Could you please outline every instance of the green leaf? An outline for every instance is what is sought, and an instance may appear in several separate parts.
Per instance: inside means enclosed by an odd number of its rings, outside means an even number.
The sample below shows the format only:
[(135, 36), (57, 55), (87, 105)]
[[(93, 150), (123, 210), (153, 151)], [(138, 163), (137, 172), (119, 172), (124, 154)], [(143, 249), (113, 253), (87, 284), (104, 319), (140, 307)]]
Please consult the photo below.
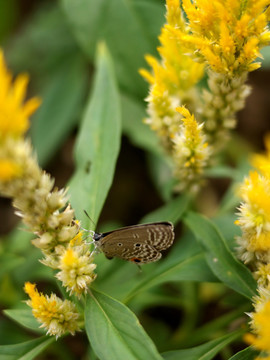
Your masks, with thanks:
[(112, 63), (107, 49), (104, 44), (100, 44), (98, 51), (97, 62), (97, 72), (95, 78), (93, 89), (93, 93), (89, 101), (80, 130), (75, 150), (76, 171), (70, 183), (71, 204), (75, 210), (77, 218), (87, 220), (82, 211), (86, 209), (92, 219), (96, 224), (112, 182), (117, 159), (120, 147), (121, 133), (121, 123), (120, 102), (116, 85)]
[[(31, 241), (35, 235), (27, 231), (27, 228), (25, 224), (23, 224), (20, 220), (17, 225), (8, 235), (5, 244), (5, 257), (7, 253), (20, 253), (28, 252), (28, 250), (33, 247), (32, 246)], [(2, 259), (0, 262), (2, 266)], [(25, 259), (22, 260), (25, 261)]]
[(25, 259), (16, 255), (10, 254), (1, 254), (0, 257), (0, 261), (1, 265), (0, 270), (0, 277), (1, 277), (10, 271), (18, 267), (25, 262)]
[(44, 336), (37, 339), (17, 344), (9, 345), (0, 345), (0, 360), (29, 360), (36, 359), (36, 356), (42, 352), (48, 346), (55, 341), (55, 337), (51, 337), (49, 338)]
[(170, 201), (168, 203), (143, 217), (141, 221), (141, 223), (155, 222), (164, 220), (169, 221), (170, 221), (175, 224), (178, 223), (187, 209), (190, 203), (190, 199), (191, 198), (186, 195), (181, 195)]
[(54, 2), (48, 3), (42, 2), (31, 11), (21, 25), (14, 30), (12, 37), (8, 40), (5, 53), (7, 57), (7, 62), (14, 72), (22, 72), (26, 71), (31, 73), (31, 86), (40, 86), (44, 81), (48, 83), (53, 80), (55, 74), (54, 69), (58, 68), (64, 62), (78, 53), (79, 49), (75, 41), (66, 18), (58, 2)]
[(64, 62), (63, 60), (53, 72), (53, 76), (50, 77), (50, 82), (46, 84), (41, 93), (42, 102), (41, 106), (33, 117), (33, 121), (31, 131), (33, 145), (38, 155), (39, 162), (42, 166), (48, 161), (61, 146), (63, 142), (67, 137), (76, 124), (82, 104), (83, 97), (86, 89), (86, 64), (82, 57), (75, 53), (75, 55), (67, 57)]
[[(235, 212), (236, 207), (239, 206), (240, 199), (237, 195), (240, 181), (241, 183), (248, 172), (251, 170), (251, 166), (246, 156), (247, 152), (254, 151), (245, 147), (241, 150), (243, 154), (237, 164), (237, 171), (234, 172), (235, 177), (233, 182), (230, 185), (228, 189), (224, 195), (221, 201), (219, 208), (219, 213), (227, 213), (231, 211)], [(241, 143), (241, 138), (237, 137), (234, 141), (230, 143), (230, 147), (229, 148), (232, 154), (231, 156), (235, 157), (235, 153), (239, 156), (239, 143)], [(231, 143), (236, 145), (232, 146), (231, 147)]]
[(143, 329), (135, 315), (123, 304), (101, 293), (92, 290), (91, 296), (87, 297), (85, 313), (85, 321), (87, 334), (92, 347), (97, 356), (102, 360), (117, 360), (121, 359), (138, 360), (144, 360), (148, 359), (155, 360), (160, 360), (162, 359), (151, 340)]
[(148, 0), (143, 2), (136, 0), (122, 1), (124, 0), (75, 0), (62, 0), (63, 7), (67, 17), (71, 25), (78, 42), (91, 59), (95, 50), (96, 43), (101, 40), (105, 40), (116, 64), (116, 74), (122, 88), (137, 96), (146, 95), (147, 85), (143, 79), (138, 73), (139, 68), (146, 65), (144, 58), (145, 53), (156, 54), (157, 39), (160, 29), (165, 20), (164, 16), (165, 12), (165, 8), (162, 2), (155, 2)]
[(227, 178), (235, 180), (236, 179), (239, 177), (239, 171), (231, 167), (223, 165), (224, 166), (216, 166), (208, 169), (205, 173), (205, 175), (210, 177), (217, 178)]
[(243, 334), (243, 330), (239, 330), (232, 333), (226, 335), (217, 339), (211, 341), (202, 345), (188, 349), (172, 351), (169, 351), (162, 354), (165, 360), (177, 360), (181, 359), (188, 360), (209, 360), (213, 359), (216, 354), (227, 345), (229, 344), (238, 338)]
[(240, 227), (235, 224), (235, 221), (237, 218), (236, 214), (232, 213), (223, 213), (212, 219), (213, 223), (215, 224), (225, 240), (226, 243), (232, 252), (234, 251), (236, 245), (235, 241), (235, 237), (241, 235), (241, 231)]
[(239, 352), (230, 358), (229, 360), (254, 360), (256, 356), (260, 355), (259, 354), (259, 352), (254, 349), (255, 348), (249, 347)]
[(44, 329), (41, 329), (39, 324), (35, 318), (32, 313), (32, 311), (29, 307), (29, 309), (11, 309), (5, 310), (3, 311), (5, 315), (6, 315), (11, 319), (15, 321), (24, 327), (34, 331), (40, 333), (44, 334)]
[(122, 112), (123, 124), (123, 130), (124, 134), (128, 136), (129, 140), (136, 146), (141, 148), (144, 150), (150, 151), (159, 154), (164, 154), (158, 138), (156, 134), (150, 129), (149, 125), (143, 123), (143, 119), (146, 117), (145, 106), (144, 104), (140, 102), (125, 94), (122, 94), (121, 97)]
[(224, 239), (214, 224), (204, 217), (198, 214), (190, 212), (185, 215), (184, 221), (205, 249), (205, 255), (207, 263), (217, 277), (228, 286), (236, 291), (249, 298), (253, 297), (256, 293), (256, 289), (257, 285), (250, 271), (243, 264), (238, 261), (230, 251)]
[(225, 214), (229, 212), (230, 211), (235, 211), (235, 209), (239, 206), (240, 200), (236, 195), (237, 193), (237, 189), (239, 188), (239, 184), (241, 181), (240, 179), (239, 181), (232, 183), (226, 192), (222, 199), (220, 203), (219, 210), (219, 214)]
[(200, 247), (197, 246), (194, 238), (189, 234), (182, 238), (176, 246), (176, 244), (172, 246), (171, 251), (168, 257), (156, 264), (150, 265), (144, 270), (147, 274), (129, 293), (125, 299), (125, 303), (129, 301), (136, 295), (152, 287), (165, 282), (192, 281), (217, 281), (217, 280), (207, 265), (205, 261), (204, 255), (201, 251)]
[(160, 156), (160, 154), (148, 153), (147, 156), (147, 161), (150, 175), (151, 179), (162, 199), (166, 202), (170, 200), (174, 191), (174, 188), (178, 181), (173, 177), (172, 170), (172, 164), (170, 158), (164, 156)]
[(265, 70), (266, 69), (270, 67), (270, 46), (266, 46), (260, 50), (260, 52), (263, 57), (263, 62), (262, 59), (259, 59), (260, 63), (262, 60), (262, 66)]
[(42, 166), (47, 163), (61, 146), (79, 119), (83, 101), (85, 101), (86, 88), (88, 81), (88, 72), (86, 60), (80, 51), (61, 8), (57, 2), (46, 3), (44, 2), (39, 4), (18, 29), (8, 41), (5, 53), (7, 58), (7, 62), (15, 72), (29, 72), (31, 79), (29, 91), (42, 98), (42, 104), (32, 117), (32, 124), (30, 131), (35, 150), (38, 154), (39, 162)]

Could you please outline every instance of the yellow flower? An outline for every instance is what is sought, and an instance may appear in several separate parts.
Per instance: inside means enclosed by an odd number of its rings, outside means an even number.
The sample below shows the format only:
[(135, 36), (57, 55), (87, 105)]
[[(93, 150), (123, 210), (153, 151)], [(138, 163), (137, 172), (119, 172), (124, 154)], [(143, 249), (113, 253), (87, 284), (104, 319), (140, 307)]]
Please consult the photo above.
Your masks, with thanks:
[(5, 181), (9, 181), (17, 177), (22, 173), (22, 169), (19, 164), (14, 161), (15, 160), (4, 159), (0, 159), (0, 181), (7, 182)]
[(270, 261), (270, 180), (254, 171), (252, 171), (241, 187), (239, 192), (243, 201), (239, 209), (239, 218), (237, 223), (241, 228), (242, 232), (242, 236), (238, 238), (240, 256), (246, 263), (256, 258), (260, 260)]
[(167, 23), (161, 30), (161, 34), (158, 39), (162, 45), (157, 48), (161, 58), (161, 61), (149, 55), (146, 56), (146, 60), (151, 67), (151, 71), (140, 69), (140, 73), (151, 85), (149, 97), (147, 97), (148, 107), (147, 112), (149, 117), (144, 121), (150, 125), (151, 129), (157, 132), (165, 149), (170, 153), (173, 146), (172, 138), (179, 129), (181, 122), (175, 111), (176, 107), (184, 103), (192, 107), (197, 101), (197, 93), (194, 87), (204, 75), (204, 65), (196, 62), (187, 54), (190, 51), (179, 43), (177, 38), (171, 35), (166, 26), (170, 26), (176, 33), (181, 30), (185, 31), (185, 24), (180, 7), (179, 0), (167, 0), (166, 5), (167, 11), (166, 15)]
[[(178, 129), (183, 129), (182, 123), (175, 114), (175, 108), (184, 104), (191, 112), (195, 113), (198, 124), (204, 124), (200, 131), (206, 135), (206, 142), (210, 144), (212, 154), (217, 153), (224, 145), (229, 138), (230, 131), (236, 126), (236, 112), (244, 107), (246, 97), (250, 94), (250, 87), (245, 84), (249, 72), (258, 68), (261, 64), (256, 60), (260, 55), (259, 50), (270, 42), (270, 33), (268, 26), (270, 0), (251, 1), (217, 0), (182, 0), (182, 7), (185, 12), (184, 16), (178, 0), (166, 0), (166, 17), (167, 23), (163, 26), (159, 39), (161, 44), (158, 48), (160, 60), (148, 55), (146, 59), (151, 68), (151, 72), (142, 68), (139, 73), (150, 83), (150, 94), (146, 99), (148, 103), (146, 123), (158, 134), (165, 149), (174, 159), (175, 139), (181, 137)], [(199, 89), (198, 83), (204, 74), (205, 68), (208, 76), (208, 89)], [(185, 163), (190, 166), (192, 160)]]
[(248, 178), (246, 178), (239, 189), (239, 194), (242, 200), (238, 213), (239, 217), (236, 223), (242, 229), (242, 235), (237, 239), (239, 246), (239, 254), (243, 261), (248, 262), (252, 262), (253, 268), (255, 272), (255, 276), (260, 284), (264, 284), (264, 286), (268, 286), (269, 280), (270, 248), (270, 162), (270, 135), (265, 137), (266, 154), (253, 155), (252, 159), (252, 163), (259, 171), (251, 171)]
[(183, 24), (182, 15), (180, 7), (180, 1), (178, 0), (167, 0), (166, 3), (167, 12), (166, 15), (167, 23), (174, 26), (181, 27)]
[(265, 140), (266, 154), (261, 155), (257, 154), (252, 157), (252, 165), (259, 170), (262, 174), (268, 178), (270, 178), (270, 134), (269, 134), (265, 136)]
[(209, 158), (211, 153), (211, 149), (206, 141), (205, 135), (203, 133), (203, 124), (198, 124), (193, 115), (183, 106), (176, 109), (177, 111), (183, 115), (182, 122), (183, 123), (180, 129), (179, 133), (177, 133), (173, 139), (174, 144), (173, 155), (175, 162), (175, 171), (176, 177), (180, 180), (178, 185), (182, 188), (189, 188), (190, 191), (194, 192), (198, 191), (204, 169), (207, 167)]
[(51, 294), (50, 297), (38, 292), (35, 285), (27, 281), (24, 288), (25, 292), (29, 295), (30, 299), (26, 303), (32, 308), (32, 312), (34, 316), (41, 325), (41, 327), (46, 329), (48, 334), (53, 335), (57, 337), (62, 336), (66, 332), (70, 332), (73, 336), (75, 332), (79, 330), (78, 321), (79, 315), (74, 304), (68, 300), (62, 300), (55, 295), (56, 294)]
[(79, 298), (82, 293), (87, 291), (88, 286), (91, 282), (95, 280), (96, 276), (94, 272), (96, 266), (93, 262), (93, 258), (92, 254), (89, 249), (89, 245), (84, 243), (81, 237), (81, 232), (75, 238), (71, 240), (68, 248), (63, 250), (60, 256), (59, 264), (58, 268), (61, 270), (56, 276), (70, 292), (71, 294), (75, 293)]
[(252, 71), (261, 65), (258, 63), (253, 63), (259, 55), (259, 49), (267, 44), (270, 39), (270, 33), (267, 24), (267, 9), (270, 3), (269, 0), (257, 1), (256, 2), (250, 1), (245, 2), (228, 0), (214, 0), (210, 2), (206, 0), (197, 0), (195, 3), (190, 0), (183, 0), (183, 7), (189, 21), (190, 34), (187, 38), (185, 31), (179, 32), (178, 39), (187, 47), (196, 51), (196, 56), (200, 56), (202, 61), (206, 61), (214, 71), (222, 73), (235, 74), (240, 74), (246, 71)]
[(254, 272), (255, 279), (256, 279), (259, 285), (260, 286), (264, 288), (269, 288), (270, 282), (270, 263), (266, 264), (260, 263), (258, 263), (258, 270)]
[[(23, 104), (28, 77), (24, 75), (18, 77), (12, 86), (11, 75), (7, 70), (5, 66), (2, 52), (0, 52), (0, 163), (0, 194), (11, 198), (17, 214), (37, 237), (32, 242), (36, 247), (40, 248), (44, 256), (42, 263), (54, 269), (60, 269), (58, 276), (72, 293), (79, 295), (86, 290), (87, 286), (95, 277), (93, 271), (95, 267), (89, 249), (82, 241), (79, 245), (77, 239), (81, 237), (79, 231), (79, 224), (74, 221), (74, 212), (68, 203), (67, 190), (54, 188), (54, 179), (40, 168), (29, 141), (25, 140), (22, 135), (27, 130), (29, 123), (28, 117), (39, 104), (39, 100), (35, 98)], [(49, 298), (35, 296), (32, 300), (47, 300), (50, 307)], [(52, 325), (47, 324), (48, 331), (53, 334)], [(62, 331), (58, 328), (57, 332)]]
[(264, 352), (265, 358), (264, 356), (256, 358), (262, 360), (270, 358), (270, 344), (269, 340), (270, 328), (270, 290), (262, 289), (264, 288), (259, 288), (259, 295), (253, 299), (254, 303), (253, 302), (254, 307), (254, 311), (248, 315), (251, 317), (251, 322), (250, 322), (253, 334), (247, 334), (245, 337), (246, 342), (247, 342), (253, 346), (258, 350)]
[(27, 74), (22, 74), (17, 77), (12, 85), (12, 78), (5, 65), (3, 53), (0, 48), (0, 77), (1, 81), (0, 92), (0, 140), (9, 136), (18, 137), (23, 135), (27, 130), (29, 126), (29, 116), (37, 109), (40, 104), (40, 100), (36, 97), (29, 100), (24, 103), (24, 101), (27, 85), (29, 80)]

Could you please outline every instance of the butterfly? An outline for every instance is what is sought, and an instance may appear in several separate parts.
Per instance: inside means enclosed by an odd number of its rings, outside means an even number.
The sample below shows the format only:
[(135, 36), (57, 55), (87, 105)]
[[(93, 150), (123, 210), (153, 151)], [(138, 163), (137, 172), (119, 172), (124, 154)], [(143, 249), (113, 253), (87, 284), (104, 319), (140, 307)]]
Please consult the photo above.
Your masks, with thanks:
[(159, 260), (162, 256), (161, 251), (165, 250), (171, 246), (174, 240), (174, 231), (173, 224), (169, 222), (156, 222), (147, 224), (136, 225), (120, 228), (109, 232), (101, 233), (94, 233), (93, 238), (95, 247), (103, 252), (108, 259), (116, 257), (133, 262), (138, 264), (143, 263), (150, 263)]

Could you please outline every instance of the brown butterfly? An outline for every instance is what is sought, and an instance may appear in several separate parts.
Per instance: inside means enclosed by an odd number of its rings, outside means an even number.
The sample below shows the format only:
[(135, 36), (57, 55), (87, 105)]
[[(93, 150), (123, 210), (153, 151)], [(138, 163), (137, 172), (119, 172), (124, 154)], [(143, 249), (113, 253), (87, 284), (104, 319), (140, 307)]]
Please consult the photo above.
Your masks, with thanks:
[(120, 228), (109, 232), (101, 233), (94, 233), (93, 238), (95, 246), (103, 252), (107, 258), (111, 259), (116, 257), (136, 263), (148, 263), (156, 261), (160, 259), (162, 255), (160, 251), (165, 250), (171, 246), (174, 240), (174, 231), (173, 224), (169, 222), (157, 222), (153, 223), (136, 225)]

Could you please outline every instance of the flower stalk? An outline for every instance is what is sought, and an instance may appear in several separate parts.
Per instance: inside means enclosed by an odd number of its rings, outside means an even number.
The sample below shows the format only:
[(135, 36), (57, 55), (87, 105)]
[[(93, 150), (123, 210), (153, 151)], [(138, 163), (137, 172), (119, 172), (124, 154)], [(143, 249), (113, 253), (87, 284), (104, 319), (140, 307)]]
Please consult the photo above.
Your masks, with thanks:
[(262, 355), (256, 359), (266, 359), (270, 358), (269, 334), (270, 310), (270, 204), (270, 138), (268, 135), (265, 140), (266, 150), (266, 154), (254, 155), (252, 159), (252, 163), (255, 168), (244, 181), (240, 187), (239, 192), (242, 202), (239, 208), (237, 224), (241, 229), (242, 234), (237, 238), (238, 246), (238, 255), (250, 268), (258, 284), (258, 295), (253, 299), (254, 311), (248, 315), (251, 319), (250, 323), (252, 332), (245, 336), (246, 342), (252, 345), (257, 349), (262, 351)]
[[(7, 70), (2, 52), (0, 52), (0, 139), (0, 195), (11, 198), (17, 214), (27, 226), (29, 230), (35, 234), (36, 238), (32, 241), (33, 245), (41, 250), (44, 257), (41, 262), (57, 271), (56, 276), (70, 293), (80, 298), (82, 294), (86, 292), (89, 286), (96, 276), (94, 272), (96, 266), (93, 262), (93, 256), (88, 245), (83, 240), (83, 236), (79, 222), (74, 220), (74, 212), (68, 202), (67, 190), (54, 188), (54, 181), (51, 176), (40, 168), (30, 143), (24, 136), (30, 124), (29, 117), (37, 108), (41, 101), (37, 97), (24, 102), (28, 80), (27, 75), (19, 75), (13, 82), (11, 73)], [(49, 297), (41, 294), (36, 290), (35, 285), (27, 283), (24, 288), (30, 299), (27, 304), (32, 307), (34, 315), (50, 335), (61, 336), (67, 331), (73, 334), (78, 330), (77, 320), (78, 316), (74, 304), (67, 300), (63, 301), (53, 294)]]
[[(149, 95), (146, 100), (148, 103), (146, 123), (155, 131), (172, 159), (175, 174), (180, 173), (184, 165), (181, 161), (182, 156), (174, 157), (175, 138), (182, 138), (177, 135), (183, 128), (175, 109), (180, 106), (185, 105), (188, 110), (194, 114), (199, 124), (203, 124), (203, 132), (207, 142), (211, 147), (211, 158), (223, 148), (230, 136), (230, 131), (236, 127), (236, 113), (244, 107), (245, 101), (251, 90), (246, 83), (248, 73), (257, 69), (262, 65), (257, 60), (260, 56), (260, 49), (270, 43), (270, 32), (268, 26), (270, 0), (259, 1), (251, 0), (247, 1), (217, 0), (211, 2), (183, 0), (181, 6), (179, 0), (166, 0), (166, 23), (163, 27), (159, 38), (161, 45), (158, 49), (160, 60), (150, 56), (145, 57), (153, 71), (143, 69), (139, 72), (150, 84)], [(195, 187), (186, 181), (181, 183), (177, 188), (181, 190), (187, 190)], [(191, 181), (196, 177), (198, 181), (196, 186), (198, 190), (203, 182), (204, 170), (200, 177), (192, 176)], [(205, 75), (207, 79), (207, 86), (201, 88), (200, 81)], [(209, 161), (207, 167), (215, 162)]]

